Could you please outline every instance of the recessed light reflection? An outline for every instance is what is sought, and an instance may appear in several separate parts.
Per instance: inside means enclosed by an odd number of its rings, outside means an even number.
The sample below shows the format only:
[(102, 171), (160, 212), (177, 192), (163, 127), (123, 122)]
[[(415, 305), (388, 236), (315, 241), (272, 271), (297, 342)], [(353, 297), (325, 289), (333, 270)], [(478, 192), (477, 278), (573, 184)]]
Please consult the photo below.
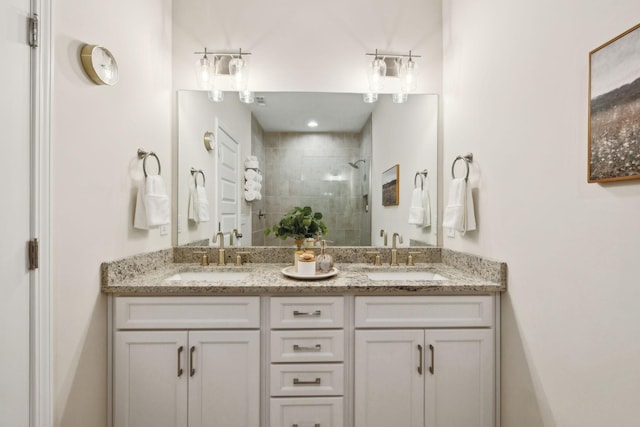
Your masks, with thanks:
[(314, 120), (310, 120), (309, 122), (308, 120), (307, 126), (311, 128), (314, 128), (318, 126), (318, 122)]

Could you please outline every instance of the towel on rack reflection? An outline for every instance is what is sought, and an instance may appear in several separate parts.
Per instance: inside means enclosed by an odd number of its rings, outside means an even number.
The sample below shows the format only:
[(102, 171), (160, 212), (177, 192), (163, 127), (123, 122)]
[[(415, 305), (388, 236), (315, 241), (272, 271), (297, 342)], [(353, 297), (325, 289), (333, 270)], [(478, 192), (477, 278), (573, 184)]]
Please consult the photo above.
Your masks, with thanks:
[(449, 199), (443, 215), (443, 228), (455, 230), (463, 234), (467, 231), (471, 231), (476, 229), (476, 225), (473, 200), (470, 187), (466, 179), (462, 178), (456, 178), (451, 181), (449, 188)]
[(244, 164), (245, 168), (258, 169), (259, 169), (259, 161), (257, 157), (255, 156), (248, 156), (245, 160)]
[(245, 190), (244, 193), (245, 200), (248, 201), (261, 200), (262, 198), (260, 191), (252, 190)]
[(261, 190), (262, 186), (259, 182), (252, 180), (247, 180), (244, 185), (244, 189), (250, 191), (250, 190), (259, 191)]
[(190, 184), (189, 193), (188, 216), (189, 219), (197, 224), (201, 222), (206, 222), (210, 220), (209, 209), (209, 203), (204, 185), (197, 185), (195, 181), (195, 175), (193, 180)]
[(250, 169), (246, 169), (244, 173), (244, 178), (247, 180), (256, 180), (258, 175), (258, 173), (256, 170)]
[(160, 175), (148, 176), (139, 184), (134, 217), (134, 227), (146, 230), (170, 223), (170, 201), (165, 189), (164, 183)]
[(409, 212), (409, 224), (413, 224), (422, 227), (429, 227), (431, 224), (431, 214), (429, 190), (426, 184), (424, 190), (420, 188), (415, 188), (412, 193), (411, 204)]

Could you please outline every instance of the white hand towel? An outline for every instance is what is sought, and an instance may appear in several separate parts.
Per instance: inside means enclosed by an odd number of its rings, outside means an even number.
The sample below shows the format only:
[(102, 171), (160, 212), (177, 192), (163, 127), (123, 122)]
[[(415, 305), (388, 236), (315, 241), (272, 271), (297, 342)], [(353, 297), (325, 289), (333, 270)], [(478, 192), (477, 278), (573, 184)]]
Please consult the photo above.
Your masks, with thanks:
[(424, 216), (422, 227), (431, 227), (431, 213), (430, 198), (430, 194), (427, 181), (425, 179), (425, 187), (422, 193), (423, 200)]
[(195, 185), (192, 179), (189, 184), (189, 190), (188, 213), (188, 219), (197, 223), (198, 221), (198, 210), (197, 212), (198, 201), (197, 199), (198, 197)]
[(196, 187), (197, 201), (197, 208), (198, 222), (205, 222), (209, 221), (210, 217), (209, 210), (209, 204), (207, 196), (205, 187), (202, 185)]
[(476, 225), (474, 211), (473, 201), (470, 188), (468, 187), (467, 182), (464, 178), (458, 178), (452, 180), (449, 187), (449, 200), (444, 212), (443, 221), (443, 228), (453, 229), (463, 234), (467, 231), (476, 230)]
[(256, 180), (257, 175), (258, 177), (258, 172), (252, 169), (246, 169), (244, 173), (244, 178), (247, 180)]
[(160, 175), (147, 176), (144, 181), (139, 184), (134, 219), (134, 227), (141, 229), (149, 229), (165, 225), (170, 223), (170, 201), (165, 189), (164, 183)]
[(245, 190), (251, 190), (260, 191), (262, 186), (261, 184), (257, 182), (252, 180), (249, 180), (245, 182), (244, 187)]
[(409, 213), (409, 224), (422, 225), (425, 217), (425, 210), (423, 206), (423, 191), (419, 188), (414, 188), (411, 199), (411, 203)]

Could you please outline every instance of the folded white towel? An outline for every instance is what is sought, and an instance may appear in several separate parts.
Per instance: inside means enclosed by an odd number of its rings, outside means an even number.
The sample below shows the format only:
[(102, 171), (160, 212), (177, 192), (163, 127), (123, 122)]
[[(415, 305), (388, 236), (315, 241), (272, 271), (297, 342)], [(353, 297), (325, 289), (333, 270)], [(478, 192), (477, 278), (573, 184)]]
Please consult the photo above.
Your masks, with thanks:
[(260, 191), (262, 187), (262, 186), (259, 182), (251, 180), (247, 180), (244, 185), (244, 189), (247, 190), (251, 190)]
[(255, 198), (255, 200), (261, 200), (262, 198), (261, 192), (260, 191), (256, 191)]
[(260, 183), (261, 183), (263, 179), (262, 174), (258, 172), (256, 175), (256, 176), (254, 180)]
[(423, 206), (423, 191), (419, 188), (414, 188), (411, 199), (411, 203), (409, 213), (409, 224), (412, 224), (422, 226), (425, 216), (425, 210)]
[(146, 230), (170, 223), (170, 201), (165, 189), (164, 183), (160, 175), (147, 176), (139, 185), (134, 216), (134, 227)]
[(256, 196), (260, 193), (254, 190), (247, 190), (245, 191), (244, 192), (244, 196), (246, 201), (251, 201), (256, 200)]
[(259, 169), (259, 162), (256, 160), (245, 160), (244, 164), (245, 168), (258, 169)]
[(188, 211), (188, 218), (197, 224), (197, 223), (209, 221), (210, 217), (209, 210), (209, 203), (204, 185), (196, 185), (195, 181), (192, 181), (190, 188)]
[(463, 234), (467, 231), (476, 230), (476, 225), (474, 211), (473, 201), (470, 188), (464, 178), (458, 178), (452, 180), (449, 187), (449, 200), (443, 216), (443, 228), (452, 229), (457, 231)]
[(252, 169), (246, 169), (244, 173), (244, 178), (247, 180), (256, 180), (257, 176), (259, 175), (257, 171)]

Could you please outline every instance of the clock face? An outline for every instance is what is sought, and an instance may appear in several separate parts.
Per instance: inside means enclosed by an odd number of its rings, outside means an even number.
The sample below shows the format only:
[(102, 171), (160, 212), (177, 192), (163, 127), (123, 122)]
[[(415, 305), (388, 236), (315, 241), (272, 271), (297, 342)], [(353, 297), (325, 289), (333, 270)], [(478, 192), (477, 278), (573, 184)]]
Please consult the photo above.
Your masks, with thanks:
[(82, 64), (85, 71), (94, 83), (106, 85), (113, 85), (117, 83), (119, 78), (117, 62), (109, 50), (100, 46), (90, 45), (86, 45), (82, 48), (81, 55)]

